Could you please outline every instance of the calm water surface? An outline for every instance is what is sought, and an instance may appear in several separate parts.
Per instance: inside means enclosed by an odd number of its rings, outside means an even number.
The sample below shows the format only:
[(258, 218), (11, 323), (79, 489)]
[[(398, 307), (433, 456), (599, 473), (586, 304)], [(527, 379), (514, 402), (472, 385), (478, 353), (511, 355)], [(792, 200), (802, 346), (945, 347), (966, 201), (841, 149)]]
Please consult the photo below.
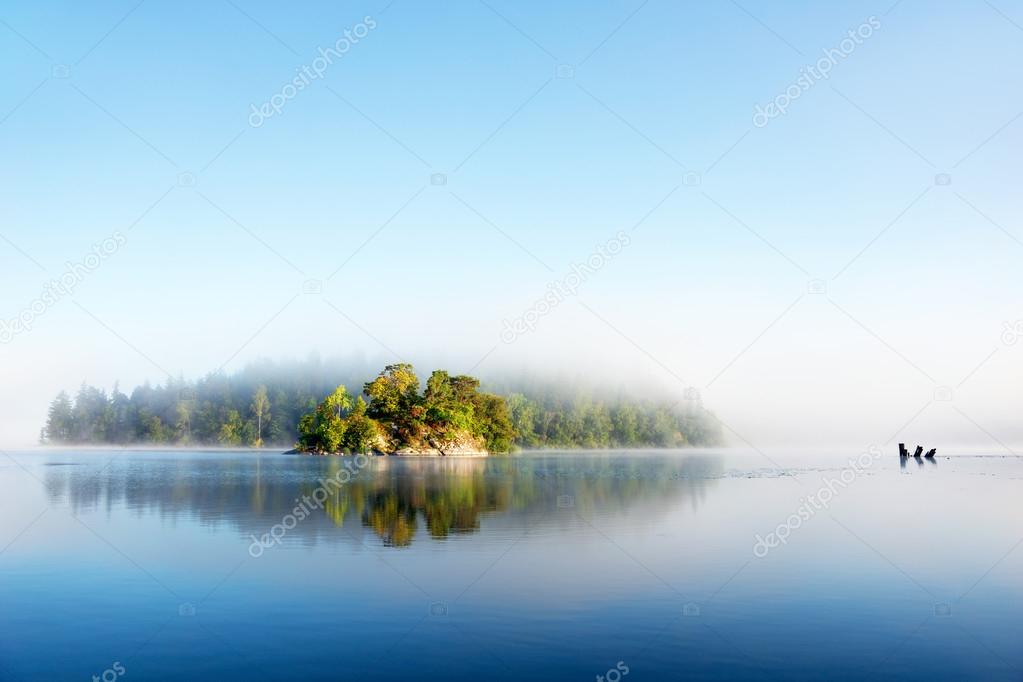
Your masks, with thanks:
[[(373, 458), (360, 470), (351, 459), (222, 452), (143, 452), (117, 449), (14, 452), (0, 458), (0, 667), (2, 680), (115, 680), (154, 680), (336, 680), (343, 679), (550, 680), (839, 679), (1022, 679), (1023, 675), (1023, 465), (1018, 458), (953, 456), (902, 468), (889, 453), (853, 471), (842, 454), (763, 456), (717, 451), (544, 454), (482, 460)], [(340, 473), (346, 462), (357, 474)]]

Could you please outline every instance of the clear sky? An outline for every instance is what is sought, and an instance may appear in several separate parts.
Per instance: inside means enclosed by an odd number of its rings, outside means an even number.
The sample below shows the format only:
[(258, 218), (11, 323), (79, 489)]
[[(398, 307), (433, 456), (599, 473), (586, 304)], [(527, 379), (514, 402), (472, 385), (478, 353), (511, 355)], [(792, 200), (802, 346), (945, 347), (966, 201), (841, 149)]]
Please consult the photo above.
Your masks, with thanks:
[[(347, 355), (446, 363), (453, 371), (493, 372), (551, 368), (675, 391), (695, 387), (740, 443), (874, 443), (892, 438), (965, 443), (1003, 453), (1023, 439), (1020, 422), (1023, 284), (1019, 180), (1023, 146), (1023, 2), (1012, 0), (841, 2), (678, 2), (663, 0), (282, 3), (235, 0), (72, 3), (41, 0), (0, 6), (0, 359), (0, 444), (32, 443), (53, 395), (84, 380), (108, 387), (237, 368), (254, 358)], [(504, 331), (523, 315), (536, 323), (526, 334)], [(558, 282), (555, 304), (536, 304)], [(66, 275), (66, 294), (50, 287)]]

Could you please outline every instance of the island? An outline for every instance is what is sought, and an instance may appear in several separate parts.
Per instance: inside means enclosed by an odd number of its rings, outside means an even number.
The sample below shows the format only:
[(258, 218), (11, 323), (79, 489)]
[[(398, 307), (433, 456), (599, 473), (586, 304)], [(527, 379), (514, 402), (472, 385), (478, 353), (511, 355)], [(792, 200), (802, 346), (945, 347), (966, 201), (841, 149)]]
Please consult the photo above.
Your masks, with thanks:
[(339, 386), (310, 412), (300, 418), (298, 444), (294, 451), (313, 454), (381, 454), (403, 456), (483, 456), (510, 451), (515, 433), (507, 403), (499, 396), (479, 391), (480, 380), (466, 375), (451, 376), (444, 370), (435, 370), (428, 379), (425, 390), (421, 393), (419, 380), (410, 363), (387, 365), (374, 381), (366, 383), (363, 390), (369, 402), (360, 395), (352, 397), (343, 384)]

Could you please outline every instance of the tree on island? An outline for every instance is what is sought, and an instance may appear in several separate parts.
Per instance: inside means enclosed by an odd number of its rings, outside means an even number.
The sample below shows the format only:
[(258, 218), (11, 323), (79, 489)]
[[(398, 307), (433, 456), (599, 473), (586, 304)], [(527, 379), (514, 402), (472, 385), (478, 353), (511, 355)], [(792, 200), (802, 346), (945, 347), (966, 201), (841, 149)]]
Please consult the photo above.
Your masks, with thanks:
[(264, 419), (269, 421), (270, 417), (270, 406), (267, 388), (265, 385), (259, 385), (254, 396), (251, 409), (257, 420), (256, 431), (256, 437), (253, 443), (253, 447), (263, 447), (263, 442), (262, 436), (263, 430), (263, 423)]
[(364, 385), (364, 392), (370, 399), (368, 405), (359, 395), (353, 403), (344, 386), (340, 386), (299, 421), (299, 449), (318, 452), (367, 452), (374, 449), (393, 451), (402, 449), (442, 451), (450, 447), (483, 448), (490, 452), (506, 452), (511, 450), (514, 434), (509, 411), (503, 399), (497, 396), (479, 392), (479, 380), (468, 376), (452, 376), (439, 369), (431, 375), (424, 393), (419, 392), (420, 383), (411, 365), (403, 363), (387, 366), (374, 380)]
[(47, 425), (44, 431), (47, 438), (61, 442), (67, 442), (71, 441), (74, 431), (73, 406), (70, 397), (66, 391), (61, 391), (51, 404), (49, 409)]
[(344, 385), (338, 387), (309, 413), (300, 417), (298, 447), (304, 451), (335, 453), (341, 452), (354, 453), (368, 453), (378, 445), (380, 430), (377, 423), (366, 416), (367, 408), (366, 402), (359, 396), (353, 401)]
[(367, 408), (367, 416), (387, 426), (393, 437), (398, 443), (407, 444), (417, 441), (422, 437), (423, 417), (422, 399), (419, 394), (419, 380), (410, 364), (402, 363), (386, 366), (376, 379), (364, 385), (364, 393), (371, 399)]
[(341, 418), (343, 413), (352, 409), (353, 405), (352, 399), (344, 385), (340, 385), (329, 395), (325, 398), (324, 403), (329, 410), (334, 413), (337, 418)]

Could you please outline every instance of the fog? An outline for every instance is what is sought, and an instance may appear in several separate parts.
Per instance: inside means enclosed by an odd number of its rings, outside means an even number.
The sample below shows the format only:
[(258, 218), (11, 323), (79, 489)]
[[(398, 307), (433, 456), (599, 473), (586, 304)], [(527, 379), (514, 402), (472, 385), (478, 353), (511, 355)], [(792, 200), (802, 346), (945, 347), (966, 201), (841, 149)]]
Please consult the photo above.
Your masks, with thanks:
[[(122, 300), (135, 296), (129, 288), (101, 300), (79, 295), (95, 319), (72, 301), (62, 302), (38, 319), (33, 329), (0, 347), (4, 371), (0, 397), (0, 440), (5, 448), (36, 443), (50, 401), (60, 389), (73, 393), (82, 381), (109, 389), (117, 382), (125, 393), (143, 382), (163, 383), (169, 375), (193, 380), (216, 370), (229, 374), (257, 361), (298, 362), (316, 354), (358, 383), (372, 378), (386, 363), (413, 362), (423, 382), (433, 368), (472, 374), (491, 384), (532, 381), (691, 404), (694, 397), (720, 421), (729, 445), (761, 448), (792, 446), (864, 448), (902, 440), (939, 447), (954, 444), (996, 454), (1015, 453), (1023, 435), (1017, 413), (1021, 398), (1019, 350), (1005, 326), (1013, 310), (998, 292), (957, 300), (945, 283), (888, 291), (877, 266), (849, 291), (804, 292), (792, 281), (769, 281), (761, 291), (751, 275), (729, 275), (734, 291), (704, 289), (670, 269), (658, 276), (677, 293), (634, 284), (648, 267), (638, 258), (609, 265), (581, 291), (536, 320), (534, 329), (508, 340), (501, 331), (545, 289), (544, 275), (501, 274), (512, 293), (496, 293), (491, 306), (461, 296), (475, 287), (472, 281), (451, 281), (444, 296), (424, 296), (412, 291), (399, 313), (386, 306), (397, 294), (377, 297), (369, 286), (353, 285), (354, 300), (341, 315), (333, 303), (344, 298), (331, 291), (293, 296), (283, 311), (220, 298), (217, 291), (183, 311), (142, 319)], [(270, 276), (252, 287), (254, 298), (282, 298), (282, 282)], [(142, 283), (157, 298), (161, 287)]]
[[(852, 324), (827, 326), (828, 301), (807, 297), (758, 339), (727, 335), (712, 343), (709, 333), (668, 335), (649, 325), (624, 325), (621, 333), (600, 322), (587, 325), (585, 335), (559, 340), (544, 330), (510, 345), (497, 340), (474, 353), (453, 347), (440, 351), (423, 351), (424, 337), (387, 336), (387, 346), (411, 350), (398, 356), (370, 348), (342, 355), (323, 355), (321, 376), (338, 377), (354, 388), (371, 379), (386, 363), (413, 362), (423, 382), (434, 368), (479, 376), (486, 387), (498, 390), (536, 384), (570, 392), (576, 390), (662, 401), (707, 410), (720, 425), (727, 444), (745, 448), (809, 447), (829, 451), (905, 442), (993, 454), (1013, 454), (1021, 435), (1014, 409), (1020, 399), (1018, 382), (1007, 381), (1016, 371), (1018, 356), (995, 338), (987, 354), (967, 351), (967, 339), (951, 335), (942, 339), (942, 349), (931, 346), (932, 337), (914, 339), (911, 330), (892, 332), (890, 345)], [(2, 391), (2, 426), (5, 448), (35, 443), (49, 403), (59, 390), (74, 391), (82, 380), (109, 389), (117, 382), (124, 393), (146, 380), (158, 385), (166, 379), (149, 362), (117, 339), (95, 344), (70, 344), (51, 361), (9, 362)], [(329, 352), (321, 341), (294, 337), (285, 322), (275, 331), (268, 330), (221, 371), (229, 375), (245, 369), (272, 382), (274, 375), (308, 370), (308, 359)], [(191, 350), (175, 347), (172, 355), (187, 361), (174, 375), (193, 380), (218, 369), (215, 355), (202, 351), (202, 335), (194, 335)], [(275, 336), (281, 345), (323, 348), (299, 356), (293, 352), (267, 356)], [(585, 324), (586, 310), (573, 310), (561, 327)], [(327, 332), (348, 344), (354, 335)], [(560, 326), (552, 319), (543, 321), (554, 330)], [(269, 357), (274, 359), (272, 372), (265, 369)]]
[[(86, 382), (107, 388), (233, 372), (261, 359), (338, 358), (370, 376), (386, 363), (413, 362), (423, 378), (435, 367), (494, 381), (526, 376), (680, 400), (694, 396), (721, 421), (731, 444), (744, 447), (866, 447), (900, 440), (1010, 454), (1021, 441), (1022, 240), (1018, 186), (1023, 93), (991, 67), (1023, 56), (1017, 28), (982, 2), (909, 12), (904, 4), (877, 18), (853, 3), (764, 7), (760, 21), (730, 5), (640, 7), (625, 21), (615, 4), (508, 7), (504, 21), (478, 2), (434, 8), (399, 2), (346, 56), (271, 115), (251, 116), (338, 36), (373, 10), (318, 4), (301, 20), (282, 6), (253, 9), (276, 39), (226, 5), (185, 24), (167, 7), (145, 6), (98, 44), (116, 18), (81, 10), (59, 17), (15, 7), (3, 20), (14, 27), (0, 100), (0, 147), (7, 162), (0, 173), (0, 444), (11, 448), (35, 443), (53, 395)], [(799, 97), (788, 94), (807, 66), (865, 24), (869, 34)]]

